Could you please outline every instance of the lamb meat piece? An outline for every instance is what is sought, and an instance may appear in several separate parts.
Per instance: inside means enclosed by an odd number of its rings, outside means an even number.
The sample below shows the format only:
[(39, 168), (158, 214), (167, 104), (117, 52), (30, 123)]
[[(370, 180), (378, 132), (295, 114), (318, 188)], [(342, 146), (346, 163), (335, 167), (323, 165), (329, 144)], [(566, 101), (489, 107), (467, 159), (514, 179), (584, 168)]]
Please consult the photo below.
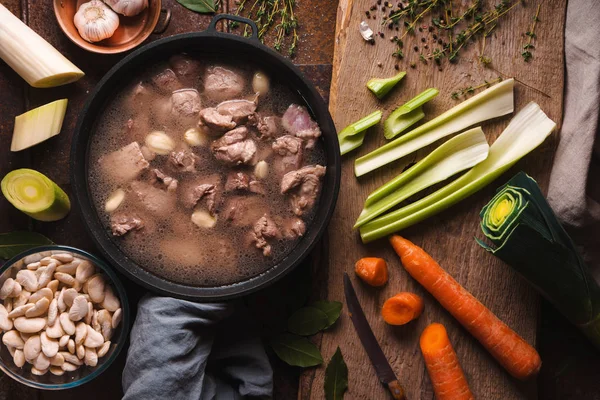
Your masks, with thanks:
[(169, 165), (174, 168), (178, 172), (196, 172), (196, 165), (199, 161), (199, 157), (190, 150), (185, 150), (180, 150), (171, 152), (169, 156)]
[(153, 84), (157, 89), (163, 93), (170, 93), (181, 88), (181, 84), (178, 79), (175, 73), (172, 69), (166, 69), (154, 76), (151, 80)]
[(256, 126), (261, 135), (261, 138), (266, 138), (264, 139), (272, 138), (276, 137), (279, 131), (278, 122), (280, 118), (273, 116), (268, 116), (266, 117), (259, 117)]
[(178, 193), (178, 198), (183, 207), (190, 209), (194, 208), (200, 200), (204, 201), (206, 206), (213, 215), (220, 201), (220, 196), (223, 190), (223, 186), (220, 176), (216, 174), (212, 175), (204, 176), (197, 176), (193, 178), (184, 180), (179, 184)]
[(297, 217), (293, 217), (288, 219), (284, 219), (278, 222), (281, 227), (283, 238), (290, 240), (294, 240), (304, 235), (306, 231), (306, 226), (303, 220)]
[(261, 249), (264, 256), (270, 256), (272, 252), (272, 246), (268, 243), (268, 239), (275, 239), (280, 238), (281, 234), (275, 223), (273, 221), (268, 215), (269, 214), (264, 214), (254, 225), (251, 233), (251, 237), (252, 241), (257, 249)]
[(118, 150), (100, 157), (98, 161), (102, 170), (109, 180), (117, 184), (122, 184), (137, 178), (149, 165), (148, 161), (145, 159), (137, 142), (133, 142)]
[(232, 119), (236, 124), (240, 124), (247, 121), (249, 116), (254, 114), (257, 106), (256, 102), (245, 100), (229, 100), (221, 103), (216, 106), (216, 110), (223, 115), (231, 115)]
[(230, 130), (236, 127), (236, 124), (233, 120), (231, 115), (225, 115), (218, 112), (216, 108), (205, 108), (200, 111), (200, 121), (209, 128), (213, 129), (219, 132)]
[(311, 117), (305, 107), (294, 104), (291, 104), (282, 117), (282, 124), (285, 130), (286, 130), (291, 134), (306, 140), (306, 148), (313, 148), (317, 138), (321, 136), (321, 131), (318, 125)]
[(192, 209), (200, 200), (204, 199), (206, 203), (207, 208), (210, 213), (214, 215), (215, 207), (215, 201), (217, 192), (216, 190), (216, 186), (212, 184), (202, 184), (197, 186), (189, 193), (189, 197), (185, 200), (187, 204)]
[(249, 190), (249, 185), (250, 179), (248, 175), (242, 172), (237, 172), (233, 171), (228, 174), (227, 179), (225, 185), (225, 191), (244, 190)]
[(264, 198), (260, 196), (232, 196), (227, 199), (224, 205), (221, 215), (234, 226), (239, 227), (250, 227), (270, 209)]
[(203, 71), (203, 68), (201, 62), (184, 54), (173, 55), (169, 60), (169, 64), (176, 75), (179, 79), (187, 84), (195, 84), (199, 79)]
[(301, 166), (303, 157), (303, 140), (297, 137), (289, 135), (285, 135), (276, 139), (271, 148), (281, 157), (276, 157), (274, 165), (276, 171), (282, 174), (298, 169)]
[(204, 93), (210, 98), (217, 101), (221, 101), (232, 98), (239, 97), (242, 93), (246, 84), (245, 79), (240, 75), (228, 69), (216, 66), (208, 69), (204, 79)]
[(258, 194), (265, 195), (266, 193), (263, 183), (257, 180), (251, 180), (249, 183), (249, 191), (253, 193)]
[(153, 178), (154, 182), (159, 182), (163, 184), (168, 192), (172, 192), (176, 191), (178, 184), (178, 180), (168, 176), (158, 169), (154, 169), (152, 170)]
[(177, 199), (174, 193), (155, 187), (150, 183), (139, 181), (135, 181), (130, 184), (132, 193), (139, 203), (141, 207), (147, 210), (151, 213), (160, 217), (168, 217), (174, 210)]
[(122, 236), (129, 232), (134, 230), (138, 230), (144, 227), (144, 223), (138, 216), (134, 214), (120, 213), (116, 213), (111, 216), (111, 228), (113, 236)]
[(200, 95), (196, 89), (182, 89), (173, 92), (171, 96), (171, 112), (175, 117), (192, 118), (199, 114), (201, 107)]
[[(281, 182), (281, 194), (291, 192), (290, 202), (294, 213), (299, 216), (303, 215), (307, 211), (313, 207), (319, 193), (321, 186), (320, 180), (325, 174), (326, 168), (319, 165), (306, 166), (298, 170), (292, 171), (285, 174)], [(297, 190), (291, 191), (297, 188)]]
[(256, 143), (252, 139), (248, 139), (248, 130), (246, 127), (242, 126), (228, 132), (219, 139), (214, 141), (211, 146), (214, 154), (217, 159), (229, 165), (235, 165), (246, 164), (252, 161), (257, 149)]

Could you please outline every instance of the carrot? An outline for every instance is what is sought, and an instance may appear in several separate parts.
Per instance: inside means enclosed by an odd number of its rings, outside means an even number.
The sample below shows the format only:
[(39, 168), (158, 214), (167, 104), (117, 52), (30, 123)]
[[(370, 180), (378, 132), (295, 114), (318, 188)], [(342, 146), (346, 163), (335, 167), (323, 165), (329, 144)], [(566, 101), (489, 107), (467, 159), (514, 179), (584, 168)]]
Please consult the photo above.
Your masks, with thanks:
[(474, 399), (455, 352), (449, 339), (445, 327), (441, 324), (437, 323), (433, 323), (424, 330), (420, 338), (420, 346), (435, 394), (437, 400), (467, 400)]
[(516, 378), (524, 380), (536, 375), (541, 367), (541, 360), (537, 351), (522, 338), (499, 319), (488, 309), (456, 281), (434, 260), (422, 249), (398, 235), (394, 235), (389, 239), (395, 251), (400, 257), (403, 265), (410, 275), (415, 279), (439, 301), (441, 305), (453, 315), (490, 353), (510, 374)]
[(355, 272), (364, 282), (372, 286), (381, 286), (386, 284), (388, 280), (388, 272), (387, 265), (384, 259), (373, 257), (366, 257), (357, 261), (355, 265)]
[(391, 325), (403, 325), (419, 317), (423, 310), (423, 301), (420, 296), (413, 293), (405, 292), (401, 292), (390, 298), (384, 303), (381, 313), (385, 322)]

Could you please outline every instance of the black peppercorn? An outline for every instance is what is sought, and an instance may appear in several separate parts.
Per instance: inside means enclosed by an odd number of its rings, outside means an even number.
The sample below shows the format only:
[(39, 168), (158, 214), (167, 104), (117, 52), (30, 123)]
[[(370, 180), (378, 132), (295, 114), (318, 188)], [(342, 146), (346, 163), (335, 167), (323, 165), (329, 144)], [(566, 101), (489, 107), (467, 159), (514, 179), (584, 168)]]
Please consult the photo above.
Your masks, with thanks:
[(427, 40), (423, 37), (422, 39), (421, 37), (421, 42), (425, 43), (426, 41)]
[(419, 51), (419, 47), (418, 46), (414, 46), (414, 48), (413, 48), (415, 52), (418, 52)]

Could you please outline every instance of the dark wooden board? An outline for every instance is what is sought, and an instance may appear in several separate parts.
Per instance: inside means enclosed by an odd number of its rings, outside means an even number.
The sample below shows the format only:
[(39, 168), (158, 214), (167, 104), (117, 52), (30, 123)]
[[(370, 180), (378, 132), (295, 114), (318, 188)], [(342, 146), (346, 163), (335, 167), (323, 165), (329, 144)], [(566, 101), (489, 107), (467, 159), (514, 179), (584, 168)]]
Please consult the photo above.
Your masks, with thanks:
[[(515, 103), (517, 111), (530, 101), (536, 101), (548, 115), (560, 125), (562, 110), (563, 84), (563, 35), (566, 0), (546, 0), (542, 6), (534, 59), (526, 64), (520, 54), (538, 2), (530, 1), (518, 6), (501, 20), (495, 33), (487, 40), (486, 54), (492, 58), (491, 68), (485, 68), (476, 61), (481, 46), (473, 42), (455, 65), (444, 65), (442, 72), (432, 63), (422, 65), (413, 49), (428, 32), (406, 37), (404, 48), (405, 58), (399, 61), (389, 56), (396, 48), (388, 39), (397, 32), (382, 27), (372, 19), (367, 20), (375, 32), (384, 31), (385, 39), (376, 38), (376, 46), (367, 45), (359, 35), (358, 26), (365, 17), (365, 13), (375, 2), (371, 0), (343, 0), (339, 3), (330, 102), (330, 109), (338, 130), (377, 109), (384, 109), (384, 119), (388, 112), (428, 87), (437, 87), (441, 94), (425, 107), (428, 117), (437, 115), (458, 103), (449, 96), (455, 90), (493, 79), (501, 72), (506, 77), (511, 76), (528, 85), (518, 83), (515, 88)], [(434, 397), (418, 346), (419, 335), (429, 323), (438, 322), (445, 324), (476, 398), (489, 399), (537, 398), (535, 382), (520, 383), (511, 378), (465, 330), (426, 292), (405, 272), (385, 241), (364, 246), (352, 227), (367, 194), (400, 172), (405, 165), (424, 156), (432, 147), (404, 158), (399, 163), (356, 180), (353, 171), (353, 160), (385, 143), (381, 129), (370, 131), (361, 149), (344, 157), (340, 197), (329, 231), (329, 265), (323, 285), (330, 300), (343, 300), (342, 276), (344, 271), (352, 273), (355, 260), (365, 256), (378, 256), (387, 259), (390, 270), (390, 282), (382, 289), (372, 289), (354, 279), (359, 297), (376, 336), (410, 399), (429, 399)], [(532, 289), (509, 268), (477, 245), (472, 237), (480, 235), (478, 213), (493, 194), (494, 190), (518, 170), (525, 170), (546, 188), (558, 135), (554, 133), (542, 146), (485, 189), (448, 210), (401, 233), (426, 250), (463, 285), (531, 344), (535, 345), (539, 313), (539, 299)], [(379, 383), (347, 315), (343, 316), (333, 330), (321, 338), (321, 351), (327, 361), (340, 345), (351, 374), (348, 398), (357, 399), (387, 398), (386, 391)], [(385, 324), (379, 314), (385, 299), (401, 291), (412, 291), (424, 297), (425, 311), (419, 320), (402, 327), (392, 327)], [(370, 77), (392, 76), (395, 63), (408, 72), (402, 83), (381, 103), (363, 86)], [(300, 399), (321, 399), (323, 395), (324, 367), (305, 373), (301, 386)], [(510, 120), (509, 116), (482, 125), (491, 144)], [(431, 24), (429, 16), (418, 26)], [(414, 61), (417, 68), (409, 68)]]

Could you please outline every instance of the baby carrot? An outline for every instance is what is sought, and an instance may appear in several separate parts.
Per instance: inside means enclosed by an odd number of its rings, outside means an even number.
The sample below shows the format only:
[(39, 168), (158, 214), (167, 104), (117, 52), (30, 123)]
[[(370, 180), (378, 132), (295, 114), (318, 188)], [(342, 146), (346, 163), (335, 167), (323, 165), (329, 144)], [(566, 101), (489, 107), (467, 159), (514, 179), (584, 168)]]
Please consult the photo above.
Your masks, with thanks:
[(385, 322), (391, 325), (403, 325), (419, 317), (423, 310), (423, 302), (420, 296), (413, 293), (405, 292), (401, 292), (390, 298), (384, 303), (381, 313)]
[(455, 352), (449, 339), (445, 327), (441, 324), (437, 323), (433, 323), (424, 330), (420, 338), (420, 346), (425, 362), (434, 390), (435, 396), (437, 400), (470, 400), (474, 399)]
[(372, 286), (381, 286), (388, 282), (388, 272), (387, 265), (384, 259), (372, 257), (365, 257), (356, 262), (355, 269), (356, 274), (366, 283)]
[(499, 319), (488, 309), (456, 281), (434, 260), (422, 249), (409, 241), (396, 234), (389, 239), (395, 251), (400, 257), (403, 265), (410, 275), (415, 279), (439, 301), (441, 305), (453, 315), (490, 353), (511, 375), (519, 379), (524, 380), (536, 375), (541, 367), (541, 360), (537, 351), (522, 338)]

